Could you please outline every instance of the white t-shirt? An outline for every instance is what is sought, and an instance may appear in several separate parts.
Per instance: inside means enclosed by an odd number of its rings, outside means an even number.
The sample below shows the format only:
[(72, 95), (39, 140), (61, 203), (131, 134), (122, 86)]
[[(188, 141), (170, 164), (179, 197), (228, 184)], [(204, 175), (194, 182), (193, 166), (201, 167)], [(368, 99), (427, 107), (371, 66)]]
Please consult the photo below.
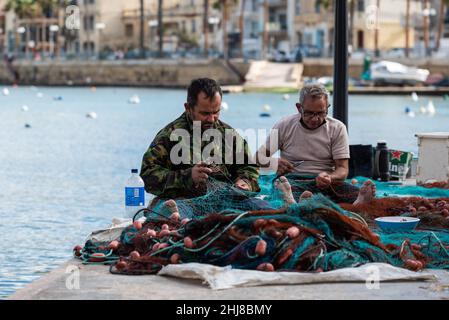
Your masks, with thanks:
[[(265, 148), (269, 151), (270, 157), (279, 150), (281, 151), (280, 157), (292, 162), (295, 167), (294, 172), (303, 173), (318, 174), (323, 171), (330, 172), (335, 170), (335, 160), (350, 159), (349, 144), (349, 140), (346, 127), (342, 122), (331, 117), (327, 117), (325, 123), (318, 128), (313, 130), (307, 129), (300, 122), (301, 117), (300, 113), (283, 118), (275, 124), (265, 144), (259, 151), (260, 152)], [(276, 128), (278, 131), (278, 147), (274, 146), (270, 146), (270, 141), (275, 141), (274, 134)], [(300, 164), (299, 161), (305, 161)]]

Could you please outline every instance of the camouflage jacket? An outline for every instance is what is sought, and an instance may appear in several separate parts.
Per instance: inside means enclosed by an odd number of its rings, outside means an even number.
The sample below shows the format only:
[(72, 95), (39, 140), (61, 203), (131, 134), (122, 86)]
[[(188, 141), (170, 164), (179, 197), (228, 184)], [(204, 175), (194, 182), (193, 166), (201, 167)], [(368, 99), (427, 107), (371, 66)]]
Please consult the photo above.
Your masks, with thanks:
[[(145, 190), (161, 198), (190, 198), (204, 195), (207, 191), (205, 185), (195, 185), (191, 177), (192, 167), (198, 162), (194, 161), (203, 160), (200, 155), (206, 147), (213, 150), (211, 153), (216, 160), (220, 157), (221, 161), (212, 161), (216, 164), (210, 177), (224, 182), (233, 183), (240, 179), (244, 179), (250, 186), (252, 192), (259, 192), (258, 178), (259, 174), (258, 167), (249, 163), (249, 149), (247, 143), (233, 128), (221, 121), (216, 122), (215, 128), (222, 134), (221, 144), (213, 139), (202, 141), (200, 147), (199, 138), (196, 148), (194, 144), (194, 126), (187, 114), (183, 113), (179, 118), (169, 124), (158, 133), (143, 157), (141, 171), (141, 176), (145, 184)], [(189, 139), (179, 138), (172, 142), (171, 136), (177, 128), (189, 134)], [(173, 161), (172, 152), (176, 155), (183, 146), (189, 152), (184, 152), (185, 160), (179, 164), (179, 160)], [(232, 144), (226, 142), (226, 134), (231, 132), (234, 136)], [(198, 157), (195, 160), (195, 150)], [(229, 154), (234, 158), (229, 160)], [(238, 158), (239, 162), (234, 161)]]

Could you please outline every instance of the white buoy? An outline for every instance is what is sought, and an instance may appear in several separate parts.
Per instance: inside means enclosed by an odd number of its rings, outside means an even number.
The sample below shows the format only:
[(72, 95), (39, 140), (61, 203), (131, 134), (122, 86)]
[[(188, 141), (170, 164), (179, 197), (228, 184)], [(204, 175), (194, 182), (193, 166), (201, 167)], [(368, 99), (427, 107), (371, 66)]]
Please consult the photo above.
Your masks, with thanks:
[(436, 110), (432, 100), (430, 100), (427, 105), (427, 112), (432, 115), (436, 113)]
[(415, 112), (413, 111), (408, 112), (407, 114), (410, 118), (414, 118), (415, 116)]
[(222, 110), (227, 111), (229, 108), (228, 104), (226, 102), (222, 102), (222, 105), (221, 106)]
[(37, 99), (38, 98), (43, 98), (43, 93), (39, 92), (36, 94)]
[(427, 109), (423, 106), (421, 106), (419, 110), (420, 110), (420, 113), (425, 114), (427, 113)]
[(284, 94), (283, 96), (283, 100), (289, 100), (290, 99), (290, 95), (288, 94)]
[(138, 104), (140, 103), (140, 99), (138, 95), (134, 95), (130, 98), (129, 98), (128, 102), (132, 104)]
[(271, 107), (270, 106), (266, 104), (266, 105), (263, 106), (264, 111), (270, 111), (271, 109)]
[(3, 92), (2, 90), (4, 96), (7, 96), (11, 93), (10, 92), (8, 88), (3, 88)]
[(417, 102), (419, 99), (418, 94), (415, 92), (414, 91), (411, 95), (412, 100), (415, 102)]
[(26, 112), (30, 109), (29, 108), (27, 105), (23, 105), (21, 109), (22, 109), (22, 111)]
[(97, 114), (94, 112), (90, 112), (86, 114), (87, 119), (88, 118), (95, 119), (97, 118)]

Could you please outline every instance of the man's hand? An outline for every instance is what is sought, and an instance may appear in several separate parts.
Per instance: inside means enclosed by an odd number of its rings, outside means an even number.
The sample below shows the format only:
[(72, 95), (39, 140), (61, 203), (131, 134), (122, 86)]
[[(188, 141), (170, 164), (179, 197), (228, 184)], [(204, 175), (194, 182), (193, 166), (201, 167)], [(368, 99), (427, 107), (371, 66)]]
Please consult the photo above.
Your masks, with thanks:
[(316, 177), (315, 181), (316, 180), (317, 187), (321, 189), (325, 189), (329, 187), (330, 187), (331, 183), (332, 183), (332, 179), (330, 174), (326, 172), (322, 172)]
[(191, 176), (192, 174), (192, 179), (195, 185), (197, 186), (202, 183), (206, 182), (209, 176), (212, 172), (212, 169), (209, 168), (206, 163), (202, 162), (201, 162), (197, 164), (192, 168)]
[(251, 189), (249, 185), (246, 181), (242, 179), (238, 179), (235, 183), (235, 186), (238, 188), (243, 189), (241, 190), (251, 191)]
[(294, 165), (287, 160), (279, 157), (278, 162), (277, 175), (280, 176), (284, 175), (293, 171), (294, 169)]

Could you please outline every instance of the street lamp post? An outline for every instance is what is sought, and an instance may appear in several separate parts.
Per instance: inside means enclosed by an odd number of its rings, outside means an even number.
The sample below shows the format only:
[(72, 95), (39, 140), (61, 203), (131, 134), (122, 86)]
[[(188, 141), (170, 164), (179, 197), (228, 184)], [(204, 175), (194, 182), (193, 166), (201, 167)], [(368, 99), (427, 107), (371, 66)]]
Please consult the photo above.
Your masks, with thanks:
[[(19, 44), (20, 51), (22, 50), (23, 44), (22, 46), (23, 42), (23, 35), (26, 31), (26, 28), (22, 26), (21, 26), (16, 29), (18, 30), (16, 30), (19, 35), (20, 39)], [(25, 52), (27, 52), (27, 43), (25, 46)]]
[(335, 2), (335, 26), (334, 31), (335, 42), (334, 51), (335, 49), (334, 58), (334, 70), (333, 93), (333, 116), (344, 123), (348, 127), (348, 21), (347, 0), (339, 0)]
[(99, 31), (98, 42), (98, 46), (97, 51), (98, 51), (97, 55), (99, 59), (100, 58), (101, 48), (101, 43), (102, 33), (106, 26), (105, 23), (100, 23), (102, 22), (95, 24), (95, 28)]
[(59, 31), (59, 26), (57, 25), (51, 25), (49, 26), (50, 36), (50, 53), (51, 59), (53, 59), (55, 55), (55, 46), (54, 37), (55, 33)]

